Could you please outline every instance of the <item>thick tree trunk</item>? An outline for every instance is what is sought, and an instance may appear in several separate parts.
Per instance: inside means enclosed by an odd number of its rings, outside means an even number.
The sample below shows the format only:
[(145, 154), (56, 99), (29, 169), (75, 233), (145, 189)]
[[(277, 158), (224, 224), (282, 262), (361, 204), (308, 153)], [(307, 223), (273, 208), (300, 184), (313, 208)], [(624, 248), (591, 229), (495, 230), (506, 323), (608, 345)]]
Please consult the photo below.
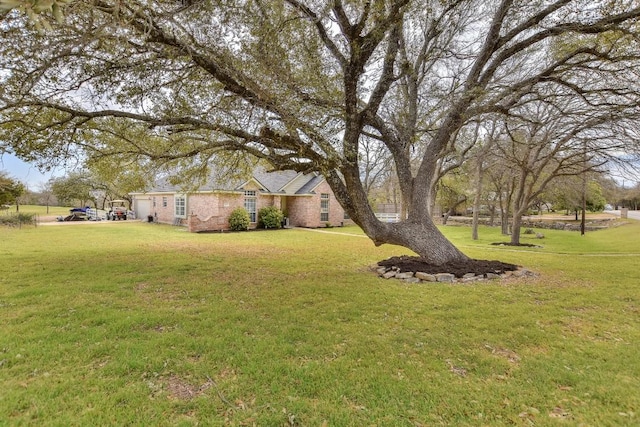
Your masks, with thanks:
[(508, 235), (510, 234), (509, 225), (509, 218), (508, 209), (501, 207), (500, 211), (501, 227), (501, 234), (504, 235)]
[(489, 224), (492, 228), (495, 224), (496, 208), (494, 205), (490, 205), (489, 207), (490, 217)]
[(472, 240), (479, 240), (478, 230), (479, 224), (479, 215), (481, 199), (482, 191), (483, 188), (482, 183), (482, 175), (483, 169), (481, 165), (478, 168), (478, 177), (476, 189), (476, 193), (474, 198), (473, 207), (472, 230)]
[(479, 216), (478, 207), (474, 205), (474, 208), (472, 220), (472, 240), (478, 240), (479, 238), (478, 227), (479, 229)]
[(514, 214), (512, 220), (512, 226), (510, 244), (513, 245), (520, 245), (520, 238), (522, 222), (522, 213), (518, 212)]
[[(362, 196), (363, 192), (354, 191), (354, 185), (357, 189), (357, 174), (345, 168), (344, 182), (336, 172), (325, 176), (341, 205), (354, 221), (358, 224), (377, 246), (384, 244), (392, 244), (408, 248), (429, 262), (435, 264), (442, 264), (453, 261), (465, 261), (470, 259), (456, 248), (440, 231), (427, 211), (426, 203), (423, 204), (422, 209), (414, 209), (412, 218), (395, 223), (382, 223), (375, 216), (366, 198)], [(349, 182), (352, 186), (351, 191), (347, 190)]]
[(372, 229), (364, 231), (370, 236), (376, 245), (380, 245), (385, 243), (399, 245), (410, 249), (430, 263), (437, 264), (442, 264), (454, 261), (465, 261), (470, 259), (454, 246), (440, 231), (430, 217), (419, 223), (405, 221), (394, 224), (386, 224), (380, 223)]

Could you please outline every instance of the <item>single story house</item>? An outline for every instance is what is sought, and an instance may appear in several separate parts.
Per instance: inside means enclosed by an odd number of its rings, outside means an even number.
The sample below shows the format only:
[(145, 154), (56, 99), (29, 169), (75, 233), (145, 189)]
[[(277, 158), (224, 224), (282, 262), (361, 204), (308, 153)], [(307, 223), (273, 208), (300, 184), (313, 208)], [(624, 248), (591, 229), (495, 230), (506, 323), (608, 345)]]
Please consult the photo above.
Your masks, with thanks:
[(232, 211), (239, 207), (244, 207), (249, 213), (252, 228), (257, 227), (257, 214), (262, 207), (275, 206), (284, 212), (288, 225), (313, 228), (351, 223), (322, 175), (314, 173), (306, 174), (290, 171), (281, 171), (267, 172), (258, 168), (253, 174), (251, 178), (243, 180), (225, 179), (211, 179), (197, 190), (185, 191), (163, 180), (159, 182), (150, 190), (142, 193), (132, 193), (132, 206), (137, 218), (147, 219), (162, 223), (187, 226), (190, 232), (229, 230), (229, 217)]

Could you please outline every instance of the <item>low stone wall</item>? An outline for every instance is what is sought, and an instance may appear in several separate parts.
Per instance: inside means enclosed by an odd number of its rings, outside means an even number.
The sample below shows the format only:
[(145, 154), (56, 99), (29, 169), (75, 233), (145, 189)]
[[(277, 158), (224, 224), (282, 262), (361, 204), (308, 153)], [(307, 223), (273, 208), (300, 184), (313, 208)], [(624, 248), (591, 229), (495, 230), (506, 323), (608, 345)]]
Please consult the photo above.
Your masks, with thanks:
[[(525, 218), (522, 223), (522, 228), (530, 228), (547, 229), (573, 231), (581, 231), (581, 225), (573, 220), (562, 221), (558, 220), (545, 220), (541, 219)], [(608, 228), (620, 223), (616, 222), (616, 218), (608, 218), (606, 219), (598, 219), (590, 220), (585, 223), (585, 231), (596, 231)], [(448, 225), (453, 223), (472, 226), (472, 219), (468, 217), (456, 217), (452, 216), (448, 218)], [(482, 225), (489, 225), (489, 219), (485, 218), (481, 218), (478, 222)], [(501, 225), (500, 221), (494, 221), (493, 226), (499, 226)]]
[(456, 278), (452, 273), (441, 273), (431, 274), (420, 272), (402, 272), (396, 267), (379, 267), (377, 265), (375, 270), (379, 277), (386, 279), (396, 279), (408, 283), (440, 282), (441, 283), (465, 283), (490, 280), (495, 280), (505, 278), (516, 278), (530, 276), (536, 276), (535, 272), (525, 269), (521, 269), (514, 271), (507, 271), (503, 274), (488, 273), (481, 275), (477, 275), (474, 273), (467, 273), (461, 278)]
[(188, 217), (188, 228), (189, 232), (217, 231), (220, 231), (229, 229), (228, 222), (222, 218), (218, 216), (212, 216), (203, 220), (201, 220), (197, 215), (193, 214)]
[[(536, 221), (528, 220), (530, 221), (523, 221), (522, 227), (525, 228), (553, 229), (554, 230), (581, 231), (581, 224), (573, 222), (551, 221), (552, 222), (538, 220)], [(585, 231), (596, 231), (608, 228), (613, 224), (611, 219), (607, 219), (605, 220), (592, 220), (588, 222), (585, 222)]]

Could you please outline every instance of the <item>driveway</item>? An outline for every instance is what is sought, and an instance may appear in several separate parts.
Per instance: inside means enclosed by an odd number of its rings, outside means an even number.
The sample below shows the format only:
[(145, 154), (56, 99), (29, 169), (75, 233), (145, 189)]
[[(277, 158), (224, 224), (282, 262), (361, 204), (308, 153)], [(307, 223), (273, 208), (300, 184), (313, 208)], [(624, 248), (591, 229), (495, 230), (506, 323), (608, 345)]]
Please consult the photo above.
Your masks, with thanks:
[[(628, 213), (628, 218), (631, 219), (640, 220), (640, 211), (633, 211), (629, 210)], [(619, 210), (615, 210), (611, 211), (607, 211), (614, 214), (619, 217), (620, 217), (621, 213)]]
[(123, 220), (118, 220), (114, 221), (110, 220), (90, 221), (86, 220), (82, 221), (58, 221), (56, 216), (40, 216), (38, 219), (38, 225), (51, 226), (53, 225), (58, 226), (81, 225), (84, 224), (116, 224), (135, 223), (143, 221), (139, 219)]

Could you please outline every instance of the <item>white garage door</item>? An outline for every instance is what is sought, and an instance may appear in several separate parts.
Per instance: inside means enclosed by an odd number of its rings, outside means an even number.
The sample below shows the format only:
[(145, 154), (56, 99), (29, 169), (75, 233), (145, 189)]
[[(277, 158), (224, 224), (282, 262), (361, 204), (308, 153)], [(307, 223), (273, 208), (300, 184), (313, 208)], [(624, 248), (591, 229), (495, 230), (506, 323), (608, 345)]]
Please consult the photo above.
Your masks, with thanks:
[(134, 207), (135, 210), (136, 218), (146, 220), (148, 216), (149, 214), (150, 216), (150, 200), (146, 199), (136, 199), (134, 204), (135, 208)]

